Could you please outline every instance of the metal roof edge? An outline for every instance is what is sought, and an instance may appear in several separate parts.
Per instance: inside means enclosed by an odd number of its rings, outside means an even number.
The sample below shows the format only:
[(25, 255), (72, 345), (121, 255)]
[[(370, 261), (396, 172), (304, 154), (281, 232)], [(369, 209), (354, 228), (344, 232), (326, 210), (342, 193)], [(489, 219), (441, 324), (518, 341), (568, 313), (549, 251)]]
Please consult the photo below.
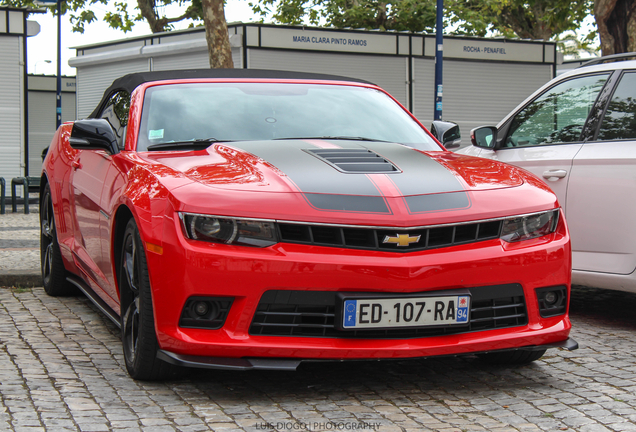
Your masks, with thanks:
[(72, 67), (84, 66), (114, 62), (133, 58), (140, 57), (142, 52), (142, 46), (137, 47), (127, 48), (115, 51), (108, 52), (104, 52), (73, 57), (68, 61), (68, 65)]
[[(152, 33), (145, 35), (100, 42), (91, 44), (74, 46), (68, 48), (78, 50), (96, 48), (111, 45), (117, 45), (123, 43), (131, 42), (153, 38), (169, 37), (171, 35), (177, 35), (191, 33), (202, 32), (206, 31), (202, 25), (201, 27), (197, 27), (179, 30), (165, 31), (164, 32)], [(228, 25), (228, 27), (238, 25), (243, 23), (233, 23)]]
[(207, 42), (204, 36), (202, 39), (198, 39), (182, 41), (164, 43), (152, 45), (146, 45), (141, 48), (141, 53), (143, 57), (168, 55), (176, 53), (182, 53), (207, 50)]
[[(133, 47), (110, 51), (91, 54), (80, 55), (69, 59), (69, 66), (76, 67), (103, 64), (129, 59), (165, 56), (184, 53), (202, 51), (208, 51), (207, 42), (204, 36), (200, 39), (194, 39), (182, 41), (170, 42), (166, 42), (159, 44)], [(242, 46), (242, 35), (236, 35), (232, 34), (230, 37), (230, 43), (232, 47), (238, 47)]]

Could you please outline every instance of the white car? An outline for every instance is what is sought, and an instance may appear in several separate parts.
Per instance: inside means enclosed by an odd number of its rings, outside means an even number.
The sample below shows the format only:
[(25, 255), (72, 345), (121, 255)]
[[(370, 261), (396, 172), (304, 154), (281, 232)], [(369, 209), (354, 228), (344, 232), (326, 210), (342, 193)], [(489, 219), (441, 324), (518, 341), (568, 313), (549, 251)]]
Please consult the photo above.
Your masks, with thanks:
[(636, 292), (636, 61), (624, 59), (636, 57), (636, 52), (597, 59), (552, 80), (529, 97), (495, 127), (486, 126), (471, 130), (472, 146), (459, 150), (458, 153), (494, 159), (522, 167), (543, 179), (557, 195), (564, 210), (571, 234), (573, 254), (573, 284)]

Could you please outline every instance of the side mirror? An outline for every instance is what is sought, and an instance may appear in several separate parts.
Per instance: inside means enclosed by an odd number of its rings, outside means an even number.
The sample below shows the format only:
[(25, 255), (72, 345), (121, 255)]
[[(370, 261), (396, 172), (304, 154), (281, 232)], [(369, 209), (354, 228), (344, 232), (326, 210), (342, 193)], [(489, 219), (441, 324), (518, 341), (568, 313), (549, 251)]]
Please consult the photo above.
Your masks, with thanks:
[(483, 126), (471, 130), (471, 141), (474, 146), (487, 149), (494, 149), (497, 141), (497, 128), (493, 126)]
[(456, 148), (460, 146), (461, 142), (461, 135), (459, 127), (456, 123), (436, 120), (432, 123), (430, 131), (446, 148)]
[(85, 119), (74, 122), (69, 141), (72, 148), (80, 150), (103, 150), (113, 154), (118, 153), (118, 146), (115, 132), (109, 122), (105, 119)]

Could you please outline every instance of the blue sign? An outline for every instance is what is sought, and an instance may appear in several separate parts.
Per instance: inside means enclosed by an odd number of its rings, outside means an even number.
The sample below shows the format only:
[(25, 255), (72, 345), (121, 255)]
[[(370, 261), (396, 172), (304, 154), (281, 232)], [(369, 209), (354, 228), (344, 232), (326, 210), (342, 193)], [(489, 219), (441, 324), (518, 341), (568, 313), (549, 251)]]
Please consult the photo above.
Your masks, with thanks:
[(344, 302), (343, 313), (344, 316), (343, 321), (343, 327), (354, 327), (356, 323), (357, 300), (347, 300)]
[(469, 297), (467, 296), (462, 296), (458, 297), (457, 320), (456, 322), (468, 322), (468, 309)]

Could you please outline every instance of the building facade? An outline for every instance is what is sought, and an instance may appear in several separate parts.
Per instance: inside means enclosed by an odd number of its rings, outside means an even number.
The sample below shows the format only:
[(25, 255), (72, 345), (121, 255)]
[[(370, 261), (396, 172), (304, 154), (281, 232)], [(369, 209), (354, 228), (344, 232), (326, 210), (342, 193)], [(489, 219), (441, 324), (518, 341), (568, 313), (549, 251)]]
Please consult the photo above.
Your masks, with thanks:
[(26, 65), (27, 11), (23, 9), (0, 7), (0, 86), (2, 90), (0, 94), (0, 154), (0, 175), (9, 183), (11, 178), (24, 175), (26, 166), (25, 159), (28, 148), (27, 132), (28, 123), (26, 113), (27, 105), (26, 96)]
[[(28, 143), (29, 147), (28, 156), (28, 176), (39, 176), (42, 168), (42, 151), (50, 145), (56, 130), (56, 75), (28, 75)], [(76, 112), (75, 77), (69, 77), (63, 76), (61, 89), (62, 101), (62, 122), (76, 120)]]
[[(259, 24), (229, 24), (229, 30), (235, 68), (272, 69), (333, 74), (363, 79), (377, 84), (384, 88), (428, 126), (433, 119), (434, 103), (435, 36), (429, 34), (316, 28)], [(495, 124), (534, 90), (556, 75), (556, 46), (553, 42), (457, 37), (444, 37), (444, 54), (443, 118), (459, 123), (465, 136), (471, 128), (486, 124)], [(204, 30), (199, 28), (156, 34), (100, 44), (76, 47), (76, 55), (68, 64), (77, 68), (77, 110), (80, 117), (88, 115), (95, 107), (107, 87), (116, 78), (131, 72), (178, 69), (210, 68)]]

